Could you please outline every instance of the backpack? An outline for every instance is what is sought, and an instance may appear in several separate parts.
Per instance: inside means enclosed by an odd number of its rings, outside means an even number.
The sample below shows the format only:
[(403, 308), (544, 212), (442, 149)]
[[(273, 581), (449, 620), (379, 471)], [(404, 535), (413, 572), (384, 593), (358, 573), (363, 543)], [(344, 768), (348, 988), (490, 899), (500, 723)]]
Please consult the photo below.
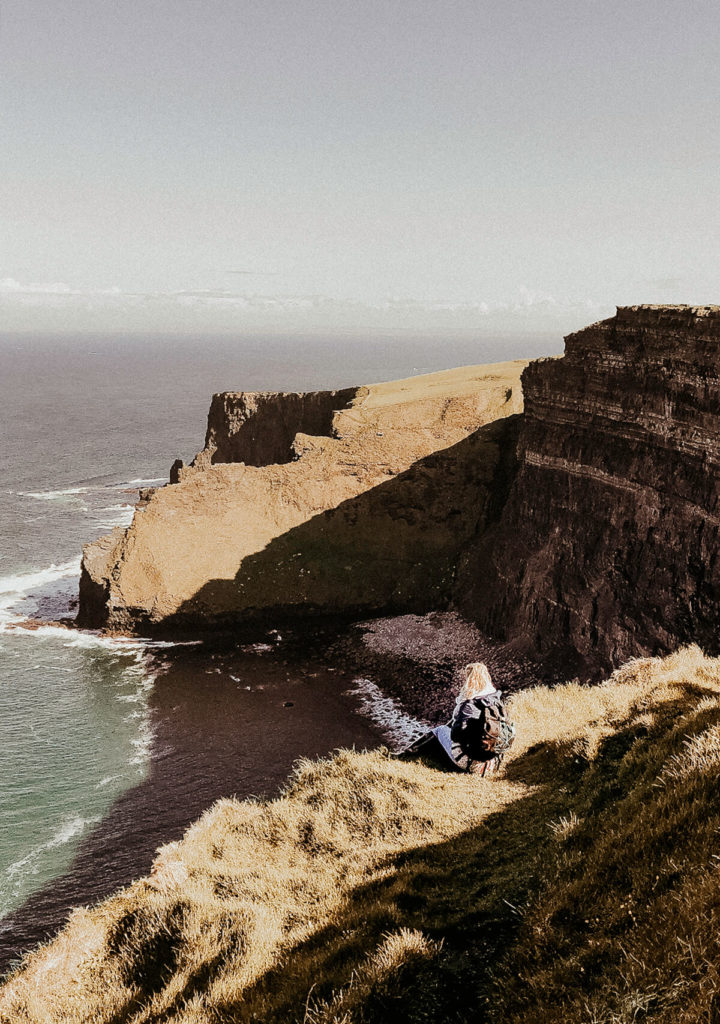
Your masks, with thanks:
[(472, 762), (486, 763), (493, 759), (497, 759), (498, 764), (515, 739), (515, 725), (508, 719), (504, 703), (499, 694), (473, 698), (462, 703), (457, 710), (451, 722), (451, 736), (454, 758), (459, 767), (472, 772)]

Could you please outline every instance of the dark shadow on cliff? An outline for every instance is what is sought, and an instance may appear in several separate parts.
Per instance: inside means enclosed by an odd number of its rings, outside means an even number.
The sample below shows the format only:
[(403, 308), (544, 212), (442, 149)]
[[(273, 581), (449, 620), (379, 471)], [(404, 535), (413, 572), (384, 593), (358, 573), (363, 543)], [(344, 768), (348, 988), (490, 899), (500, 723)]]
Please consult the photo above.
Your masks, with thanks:
[(206, 444), (216, 446), (211, 458), (212, 464), (221, 463), (243, 462), (247, 465), (260, 466), (290, 462), (293, 457), (293, 442), (298, 432), (310, 435), (332, 437), (334, 417), (337, 413), (348, 408), (363, 389), (358, 387), (325, 392), (252, 394), (219, 393), (213, 396), (208, 419), (208, 433)]
[[(595, 951), (592, 923), (577, 911), (576, 899), (599, 899), (594, 873), (586, 883), (555, 863), (565, 855), (548, 826), (560, 816), (579, 812), (587, 817), (571, 843), (574, 856), (582, 858), (594, 848), (600, 834), (621, 820), (632, 833), (634, 807), (656, 801), (661, 819), (663, 800), (654, 781), (669, 754), (682, 749), (684, 734), (670, 732), (677, 716), (688, 711), (685, 697), (670, 703), (661, 711), (659, 728), (649, 729), (643, 709), (629, 716), (600, 746), (592, 762), (578, 756), (575, 742), (536, 745), (508, 764), (506, 778), (532, 788), (473, 829), (444, 842), (418, 847), (387, 859), (377, 867), (377, 880), (353, 890), (330, 924), (295, 947), (283, 950), (282, 962), (243, 992), (242, 999), (213, 1004), (213, 1019), (237, 1023), (263, 1020), (267, 1024), (348, 1019), (369, 1024), (427, 1024), (437, 1021), (473, 1024), (503, 1020), (502, 1011), (489, 1012), (497, 1001), (499, 971), (523, 928), (527, 902), (548, 882), (552, 916), (547, 933), (559, 935), (557, 952), (547, 940), (543, 956), (568, 960), (580, 986), (602, 990), (617, 966), (622, 974), (622, 936), (634, 926), (627, 917), (617, 926), (615, 957)], [(378, 978), (368, 971), (368, 959), (389, 935), (401, 929), (417, 929), (437, 944), (428, 956), (410, 956)], [(219, 948), (214, 959), (198, 966), (197, 972), (152, 1021), (172, 1020), (193, 996), (203, 993), (233, 957), (232, 932), (228, 931), (227, 948)], [(627, 891), (630, 875), (622, 866), (636, 851), (610, 844), (592, 870), (607, 882), (602, 898)], [(634, 894), (649, 907), (682, 878), (678, 871), (659, 888), (653, 862), (642, 879), (649, 891)], [(697, 710), (687, 717), (684, 735), (696, 735), (718, 722), (717, 710)], [(521, 984), (518, 994), (526, 1003), (527, 1021), (543, 1021), (544, 1014)], [(145, 998), (141, 993), (128, 1011), (112, 1018), (112, 1024), (125, 1024)], [(648, 837), (636, 829), (634, 840), (640, 862)], [(702, 697), (702, 687), (687, 686), (688, 695)], [(566, 891), (553, 889), (556, 874)], [(685, 841), (680, 835), (674, 837), (680, 852)], [(582, 960), (582, 974), (577, 973), (576, 958)], [(671, 843), (664, 852), (675, 857)], [(561, 971), (555, 983), (564, 984)]]
[[(347, 1018), (375, 1024), (425, 1024), (451, 1021), (457, 1024), (482, 1024), (488, 1019), (485, 1010), (493, 969), (512, 942), (522, 919), (519, 912), (539, 883), (543, 853), (548, 821), (565, 807), (568, 792), (581, 775), (567, 745), (554, 748), (551, 757), (556, 773), (548, 775), (548, 750), (531, 750), (508, 763), (506, 777), (536, 788), (485, 819), (482, 825), (444, 842), (419, 847), (389, 858), (377, 867), (378, 880), (354, 890), (333, 922), (287, 953), (283, 959), (294, 966), (291, 973), (282, 966), (268, 972), (245, 994), (242, 1002), (220, 1006), (220, 1019), (242, 1022), (258, 1019), (301, 1024), (304, 1005), (320, 1007), (347, 991), (350, 1007), (354, 1001), (348, 983), (355, 971), (361, 980), (366, 958), (378, 949), (387, 935), (402, 929), (417, 929), (439, 946), (430, 958), (412, 957), (383, 983), (373, 985), (361, 1001), (363, 1014)], [(446, 771), (433, 759), (426, 760), (429, 771)], [(493, 786), (492, 777), (478, 781), (478, 786)]]
[[(288, 727), (267, 729), (267, 690), (282, 692), (294, 670), (279, 657), (247, 658), (232, 674), (267, 687), (259, 699), (253, 688), (238, 704), (238, 686), (227, 673), (208, 675), (205, 665), (215, 646), (226, 649), (234, 664), (244, 661), (236, 643), (285, 620), (321, 619), (338, 610), (331, 598), (324, 603), (293, 606), (271, 605), (238, 621), (234, 616), (216, 617), (214, 622), (224, 633), (213, 636), (204, 628), (205, 647), (198, 649), (183, 647), (166, 655), (170, 665), (159, 675), (149, 701), (154, 731), (148, 778), (118, 798), (100, 824), (82, 842), (72, 864), (62, 877), (51, 881), (0, 923), (0, 969), (61, 926), (72, 906), (95, 902), (148, 871), (158, 845), (177, 839), (219, 796), (268, 794), (282, 785), (297, 757), (321, 755), (339, 746), (377, 746), (377, 735), (360, 720), (338, 711), (337, 704), (355, 673), (332, 673), (318, 655), (312, 687), (318, 699), (304, 711), (300, 701), (287, 711)], [(245, 560), (236, 580), (209, 581), (173, 618), (162, 623), (155, 633), (197, 632), (207, 625), (201, 612), (235, 591), (238, 584), (260, 587), (266, 593), (280, 595), (305, 575), (305, 559), (323, 562), (328, 592), (336, 593), (369, 583), (375, 597), (343, 608), (337, 622), (370, 613), (434, 609), (449, 602), (459, 546), (500, 513), (514, 470), (518, 415), (486, 425), (457, 444), (415, 463), (409, 470), (315, 518), (271, 542), (263, 551)], [(407, 579), (396, 578), (399, 555), (408, 567)], [(252, 700), (256, 703), (248, 718), (244, 711)]]
[[(219, 628), (264, 628), (269, 624), (340, 613), (350, 618), (370, 615), (433, 611), (447, 606), (451, 599), (457, 561), (464, 549), (500, 515), (516, 468), (515, 448), (520, 416), (513, 416), (487, 424), (458, 443), (422, 459), (404, 471), (273, 539), (263, 550), (244, 558), (234, 578), (209, 580), (171, 616), (159, 624), (141, 623), (141, 627), (163, 635)], [(338, 464), (338, 472), (353, 472), (353, 468)]]
[(381, 741), (365, 720), (354, 713), (352, 700), (343, 695), (353, 676), (332, 672), (306, 657), (301, 662), (281, 650), (260, 653), (244, 652), (219, 641), (214, 646), (182, 647), (162, 652), (162, 666), (149, 698), (149, 721), (153, 731), (147, 779), (120, 795), (94, 830), (81, 843), (74, 860), (64, 875), (50, 882), (0, 922), (0, 974), (18, 955), (57, 932), (72, 907), (96, 902), (149, 871), (157, 846), (180, 838), (190, 824), (222, 796), (272, 795), (285, 782), (294, 762), (301, 756), (321, 756), (338, 747), (374, 747)]

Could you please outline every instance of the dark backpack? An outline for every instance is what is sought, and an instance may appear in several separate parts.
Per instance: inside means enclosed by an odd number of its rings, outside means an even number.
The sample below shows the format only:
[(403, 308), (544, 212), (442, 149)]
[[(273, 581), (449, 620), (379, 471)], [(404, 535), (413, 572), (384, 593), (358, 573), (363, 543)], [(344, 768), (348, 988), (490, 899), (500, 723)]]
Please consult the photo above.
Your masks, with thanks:
[(500, 760), (513, 743), (515, 736), (515, 725), (508, 719), (505, 707), (499, 695), (491, 695), (483, 697), (478, 697), (462, 702), (451, 722), (451, 736), (453, 747), (457, 749), (458, 756), (456, 760), (460, 766), (470, 770), (470, 762), (487, 762), (495, 758)]

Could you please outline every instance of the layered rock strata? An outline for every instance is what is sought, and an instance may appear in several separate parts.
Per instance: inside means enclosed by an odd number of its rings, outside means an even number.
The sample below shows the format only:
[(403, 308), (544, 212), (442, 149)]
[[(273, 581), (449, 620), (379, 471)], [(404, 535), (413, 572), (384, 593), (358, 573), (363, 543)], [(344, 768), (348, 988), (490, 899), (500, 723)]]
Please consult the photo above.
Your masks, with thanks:
[(534, 362), (522, 373), (525, 413), (520, 436), (518, 472), (500, 521), (468, 551), (457, 576), (456, 603), (486, 630), (541, 655), (563, 652), (590, 670), (606, 669), (637, 655), (662, 653), (690, 639), (716, 652), (720, 609), (720, 307), (641, 306), (618, 308), (616, 316), (567, 337), (564, 358)]
[(130, 631), (265, 624), (287, 617), (329, 613), (358, 614), (428, 610), (447, 604), (460, 551), (497, 515), (511, 478), (522, 399), (519, 381), (524, 361), (449, 371), (344, 391), (307, 394), (228, 393), (213, 396), (205, 448), (188, 467), (176, 461), (170, 476), (176, 482), (144, 495), (131, 526), (84, 547), (78, 624)]

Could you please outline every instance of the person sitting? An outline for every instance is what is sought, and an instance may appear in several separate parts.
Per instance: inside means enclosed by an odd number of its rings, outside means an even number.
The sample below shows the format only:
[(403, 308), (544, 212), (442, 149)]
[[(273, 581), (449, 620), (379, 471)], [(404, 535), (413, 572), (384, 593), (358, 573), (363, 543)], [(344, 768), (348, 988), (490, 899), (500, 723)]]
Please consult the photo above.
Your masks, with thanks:
[(494, 685), (485, 663), (477, 662), (465, 666), (465, 680), (457, 698), (452, 717), (448, 723), (437, 726), (410, 745), (400, 756), (428, 755), (437, 757), (449, 767), (460, 771), (485, 773), (488, 769), (496, 771), (515, 737), (515, 725), (508, 719), (501, 692)]

